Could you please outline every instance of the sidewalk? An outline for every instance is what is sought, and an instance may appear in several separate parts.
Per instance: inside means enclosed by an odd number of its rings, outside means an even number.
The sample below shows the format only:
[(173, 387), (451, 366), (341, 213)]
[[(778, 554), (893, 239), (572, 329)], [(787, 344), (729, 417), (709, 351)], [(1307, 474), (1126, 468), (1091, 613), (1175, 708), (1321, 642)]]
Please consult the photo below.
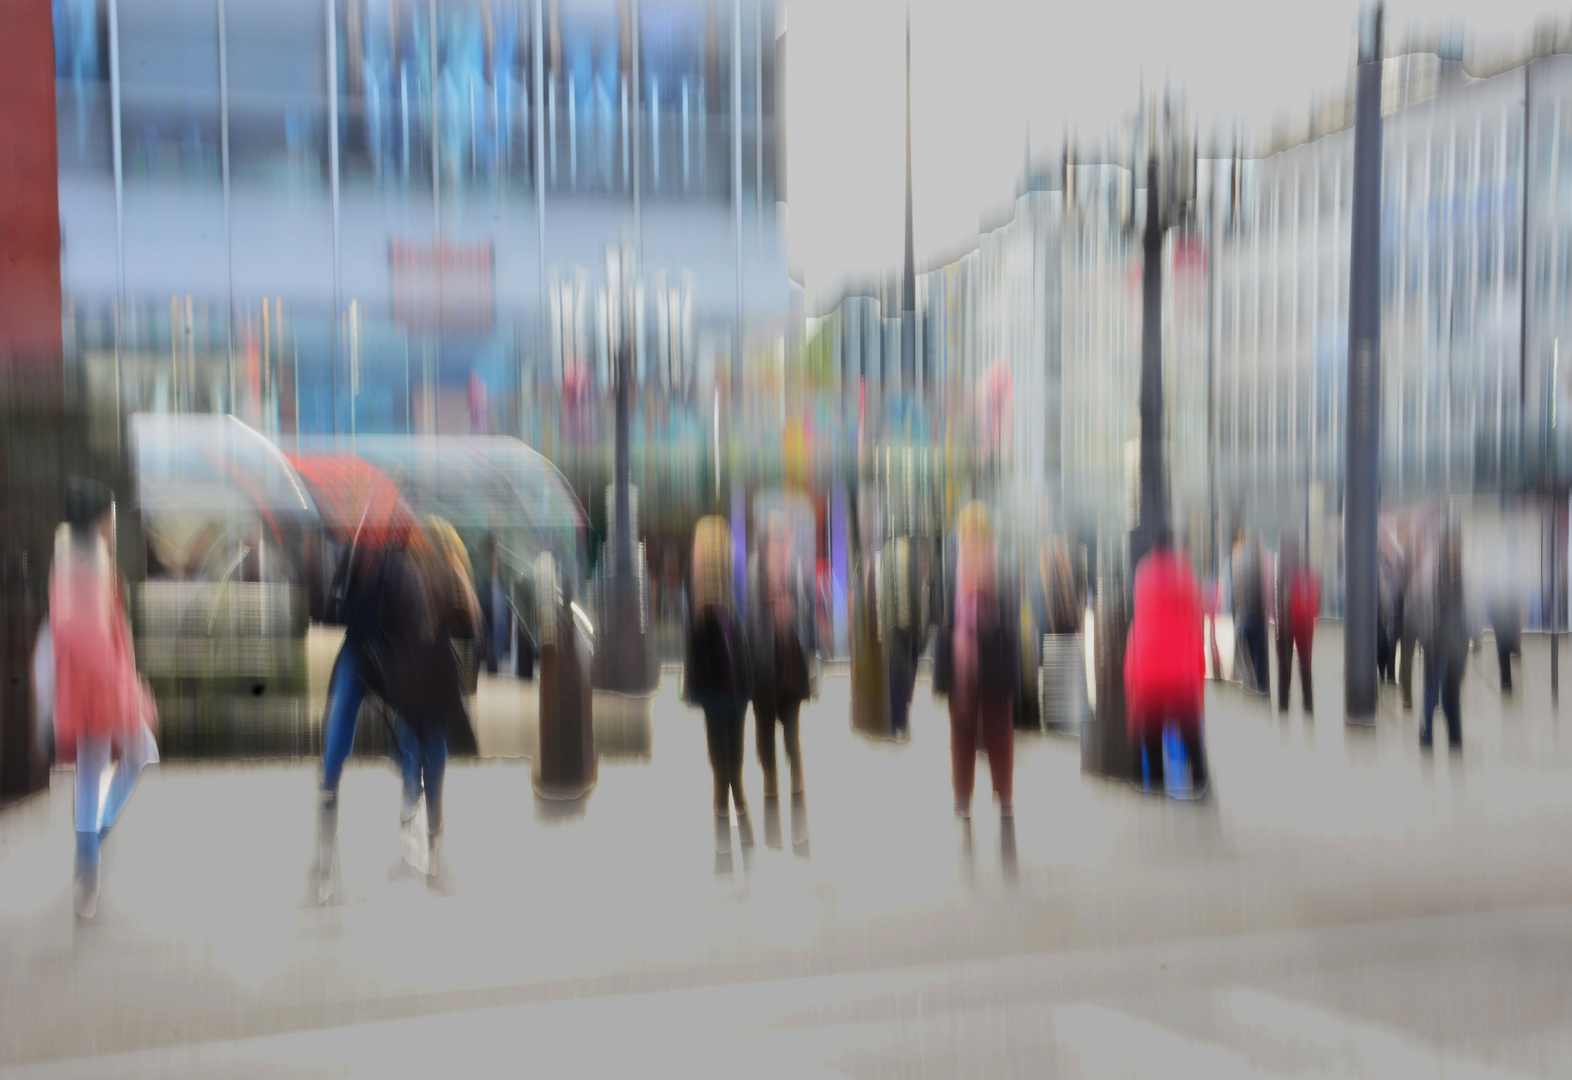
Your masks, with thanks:
[[(98, 924), (78, 927), (70, 914), (70, 774), (58, 773), (51, 791), (0, 816), (0, 1067), (121, 1051), (126, 1074), (161, 1075), (146, 1049), (343, 1029), (491, 1007), (529, 1011), (550, 1002), (601, 1001), (806, 977), (835, 978), (1035, 957), (1040, 972), (1075, 971), (1076, 995), (1153, 993), (1146, 956), (1202, 939), (1219, 943), (1251, 987), (1309, 970), (1324, 1005), (1364, 1000), (1358, 979), (1341, 983), (1287, 946), (1315, 935), (1388, 986), (1361, 1010), (1436, 1044), (1472, 1039), (1486, 1056), (1539, 1075), (1555, 1075), (1552, 1039), (1531, 1054), (1478, 995), (1510, 993), (1510, 973), (1465, 991), (1412, 966), (1479, 918), (1539, 927), (1544, 960), (1572, 958), (1572, 920), (1534, 922), (1524, 913), (1572, 898), (1572, 871), (1560, 840), (1572, 830), (1572, 750), (1548, 701), (1548, 641), (1528, 638), (1518, 697), (1503, 703), (1479, 654), (1464, 681), (1465, 752), (1422, 754), (1416, 721), (1385, 688), (1375, 729), (1347, 729), (1341, 721), (1340, 641), (1334, 625), (1319, 634), (1315, 720), (1214, 683), (1208, 691), (1214, 797), (1184, 806), (1081, 775), (1076, 743), (1046, 736), (1018, 740), (1015, 868), (1006, 860), (980, 762), (973, 856), (963, 855), (950, 808), (947, 722), (922, 684), (907, 746), (867, 742), (848, 731), (849, 683), (834, 674), (803, 720), (812, 856), (762, 846), (751, 870), (717, 878), (711, 841), (710, 782), (700, 716), (678, 703), (670, 676), (656, 699), (648, 758), (606, 762), (581, 820), (537, 821), (526, 760), (456, 763), (449, 779), (445, 895), (398, 873), (397, 775), (379, 762), (352, 766), (344, 781), (341, 825), (345, 903), (321, 910), (307, 903), (314, 809), (315, 764), (163, 765), (148, 775), (109, 844)], [(1543, 995), (1508, 1018), (1549, 1036), (1566, 1022), (1566, 975), (1534, 974)], [(1359, 928), (1429, 919), (1408, 960), (1350, 945)], [(762, 842), (762, 797), (750, 722), (745, 781)], [(106, 1063), (80, 1061), (61, 1075), (109, 1075)], [(526, 735), (495, 718), (494, 733), (526, 746)]]

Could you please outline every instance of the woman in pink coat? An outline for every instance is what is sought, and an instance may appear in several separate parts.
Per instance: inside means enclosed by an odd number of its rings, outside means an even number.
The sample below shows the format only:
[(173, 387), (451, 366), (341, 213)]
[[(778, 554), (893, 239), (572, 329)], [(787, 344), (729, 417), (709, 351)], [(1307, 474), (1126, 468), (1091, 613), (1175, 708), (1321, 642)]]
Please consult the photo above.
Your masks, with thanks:
[[(72, 478), (67, 491), (67, 523), (59, 530), (49, 584), (50, 631), (55, 663), (55, 719), (57, 758), (76, 763), (76, 836), (75, 904), (78, 914), (89, 919), (97, 912), (99, 846), (124, 807), (149, 756), (151, 740), (147, 729), (155, 720), (151, 695), (137, 674), (119, 578), (110, 552), (114, 534), (114, 501), (109, 489), (95, 482)], [(119, 758), (106, 796), (101, 798), (102, 776), (115, 756)]]
[(1173, 548), (1171, 536), (1165, 529), (1137, 570), (1134, 592), (1134, 613), (1127, 640), (1125, 676), (1127, 731), (1132, 747), (1145, 756), (1145, 775), (1151, 787), (1160, 790), (1163, 784), (1163, 730), (1168, 723), (1176, 726), (1191, 764), (1191, 779), (1197, 794), (1205, 790), (1208, 780), (1202, 730), (1204, 707), (1205, 662), (1202, 627), (1204, 617), (1200, 591), (1189, 565)]

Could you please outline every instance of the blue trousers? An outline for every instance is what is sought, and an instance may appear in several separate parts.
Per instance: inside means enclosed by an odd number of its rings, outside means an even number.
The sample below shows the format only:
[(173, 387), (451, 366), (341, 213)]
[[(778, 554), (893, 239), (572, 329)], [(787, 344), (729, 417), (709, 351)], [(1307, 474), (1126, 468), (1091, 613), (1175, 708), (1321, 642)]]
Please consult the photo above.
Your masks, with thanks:
[(365, 689), (359, 675), (355, 649), (346, 642), (336, 661), (329, 689), (329, 702), (324, 735), (323, 768), (323, 789), (337, 792), (345, 762), (353, 749), (358, 713), (365, 695)]
[(428, 832), (434, 834), (440, 831), (442, 822), (442, 795), (447, 755), (446, 732), (438, 725), (428, 725), (422, 729), (417, 729), (401, 716), (396, 721), (402, 764), (404, 811), (411, 817), (423, 787), (426, 799)]

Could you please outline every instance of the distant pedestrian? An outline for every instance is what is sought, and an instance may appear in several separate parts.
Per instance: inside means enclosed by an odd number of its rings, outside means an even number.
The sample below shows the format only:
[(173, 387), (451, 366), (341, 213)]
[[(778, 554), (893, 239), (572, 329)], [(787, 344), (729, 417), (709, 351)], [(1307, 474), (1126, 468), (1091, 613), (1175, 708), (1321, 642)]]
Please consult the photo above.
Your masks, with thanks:
[(783, 514), (771, 514), (749, 576), (752, 595), (748, 638), (752, 652), (752, 694), (758, 754), (764, 777), (766, 843), (778, 847), (781, 841), (777, 759), (777, 725), (781, 730), (790, 773), (790, 792), (793, 808), (793, 841), (799, 848), (806, 843), (805, 784), (799, 725), (801, 705), (812, 695), (812, 668), (817, 652), (815, 637), (816, 624), (807, 570), (794, 551), (792, 533)]
[(1425, 620), (1420, 630), (1425, 663), (1424, 705), (1420, 742), (1426, 748), (1432, 746), (1432, 725), (1434, 710), (1440, 704), (1447, 722), (1449, 743), (1454, 750), (1461, 747), (1460, 687), (1468, 660), (1470, 631), (1465, 599), (1462, 569), (1462, 539), (1454, 524), (1445, 528), (1426, 571), (1426, 577), (1432, 582)]
[(1010, 588), (1000, 578), (993, 534), (984, 505), (973, 501), (962, 510), (959, 520), (957, 554), (951, 597), (936, 650), (934, 693), (948, 696), (951, 731), (952, 781), (956, 815), (969, 823), (974, 785), (979, 730), (986, 749), (994, 791), (1003, 819), (1013, 819), (1013, 705), (1019, 678), (1020, 654), (1018, 605)]
[(1131, 745), (1136, 750), (1143, 786), (1159, 791), (1165, 787), (1164, 734), (1171, 726), (1176, 732), (1190, 765), (1193, 794), (1204, 794), (1210, 782), (1203, 737), (1205, 660), (1202, 632), (1203, 607), (1198, 584), (1190, 567), (1174, 547), (1171, 533), (1164, 528), (1136, 571), (1133, 616), (1127, 639), (1124, 675), (1127, 730)]
[(695, 530), (688, 597), (685, 670), (683, 684), (684, 700), (702, 709), (714, 782), (713, 801), (717, 858), (730, 859), (731, 849), (730, 813), (735, 808), (740, 839), (746, 856), (754, 841), (742, 780), (746, 712), (751, 694), (751, 674), (748, 644), (734, 602), (732, 539), (729, 523), (719, 515), (702, 518)]
[(1501, 689), (1504, 694), (1513, 693), (1512, 660), (1521, 652), (1521, 603), (1509, 571), (1503, 571), (1493, 589), (1489, 605), (1489, 616), (1493, 631), (1500, 670)]
[[(100, 847), (131, 796), (144, 766), (158, 759), (152, 733), (157, 717), (150, 690), (137, 674), (121, 579), (112, 554), (115, 535), (115, 503), (110, 489), (94, 481), (72, 477), (66, 492), (66, 522), (58, 531), (49, 582), (49, 647), (53, 650), (56, 759), (76, 764), (74, 904), (79, 917), (94, 918), (98, 904)], [(106, 795), (102, 789), (103, 775), (117, 757)]]
[(1247, 691), (1269, 697), (1270, 679), (1264, 573), (1260, 547), (1253, 534), (1241, 531), (1234, 547), (1231, 578), (1233, 609), (1238, 647), (1237, 677)]
[(1294, 654), (1298, 654), (1304, 712), (1313, 712), (1312, 641), (1320, 604), (1320, 585), (1317, 577), (1305, 558), (1296, 538), (1288, 537), (1283, 542), (1276, 567), (1274, 594), (1275, 598), (1278, 665), (1278, 702), (1280, 711), (1287, 711)]

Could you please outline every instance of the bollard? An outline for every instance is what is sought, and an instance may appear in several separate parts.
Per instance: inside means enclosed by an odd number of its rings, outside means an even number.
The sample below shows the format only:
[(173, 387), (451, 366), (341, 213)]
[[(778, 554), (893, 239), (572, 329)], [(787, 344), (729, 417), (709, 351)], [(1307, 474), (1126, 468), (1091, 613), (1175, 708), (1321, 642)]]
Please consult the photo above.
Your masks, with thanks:
[(596, 784), (597, 768), (593, 742), (591, 671), (593, 651), (592, 628), (574, 603), (570, 583), (565, 583), (549, 553), (541, 555), (536, 567), (536, 592), (541, 636), (538, 742), (532, 769), (533, 788), (540, 798), (553, 802), (571, 802), (585, 798)]

